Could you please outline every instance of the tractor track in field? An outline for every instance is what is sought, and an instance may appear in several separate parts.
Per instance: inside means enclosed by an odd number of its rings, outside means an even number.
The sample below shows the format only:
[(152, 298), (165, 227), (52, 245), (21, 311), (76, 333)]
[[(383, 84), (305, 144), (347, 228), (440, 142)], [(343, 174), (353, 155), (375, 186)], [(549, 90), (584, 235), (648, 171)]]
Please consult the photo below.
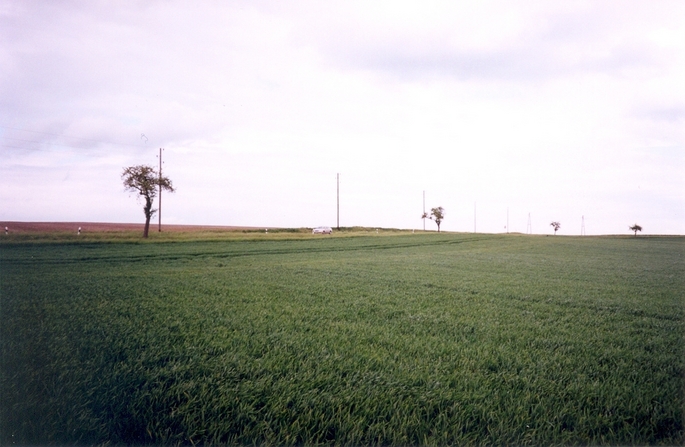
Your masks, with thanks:
[[(253, 247), (247, 250), (231, 251), (217, 251), (209, 252), (204, 250), (192, 253), (154, 253), (135, 255), (125, 255), (117, 254), (98, 256), (81, 256), (72, 258), (54, 257), (32, 257), (10, 258), (4, 257), (2, 263), (6, 266), (10, 265), (47, 264), (67, 264), (92, 262), (127, 263), (149, 261), (169, 261), (187, 259), (212, 258), (222, 259), (252, 256), (263, 256), (292, 254), (325, 253), (403, 249), (427, 246), (439, 246), (478, 242), (489, 238), (477, 237), (466, 239), (451, 239), (441, 238), (437, 240), (433, 239), (419, 242), (379, 244), (379, 243), (361, 245), (313, 247), (262, 249)], [(78, 246), (82, 248), (104, 246), (105, 244), (92, 243), (84, 244), (68, 243), (63, 245)], [(165, 246), (179, 246), (180, 242), (166, 242), (153, 245), (156, 247)], [(236, 242), (200, 242), (204, 244), (232, 244)], [(311, 242), (305, 239), (287, 242)], [(268, 243), (272, 241), (256, 241), (256, 243)], [(126, 243), (116, 244), (122, 248)], [(130, 245), (139, 246), (135, 243)]]

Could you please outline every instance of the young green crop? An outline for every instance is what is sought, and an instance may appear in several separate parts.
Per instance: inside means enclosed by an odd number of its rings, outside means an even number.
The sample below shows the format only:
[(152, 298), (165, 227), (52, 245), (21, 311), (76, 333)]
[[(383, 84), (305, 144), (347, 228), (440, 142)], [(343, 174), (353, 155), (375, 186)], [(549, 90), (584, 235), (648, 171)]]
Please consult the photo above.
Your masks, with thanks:
[(400, 445), (493, 444), (683, 444), (684, 238), (554, 238), (507, 235), (420, 234), (415, 235), (186, 242), (141, 244), (61, 243), (8, 244), (0, 246), (1, 306), (0, 444), (66, 443), (245, 444), (295, 445), (308, 444)]

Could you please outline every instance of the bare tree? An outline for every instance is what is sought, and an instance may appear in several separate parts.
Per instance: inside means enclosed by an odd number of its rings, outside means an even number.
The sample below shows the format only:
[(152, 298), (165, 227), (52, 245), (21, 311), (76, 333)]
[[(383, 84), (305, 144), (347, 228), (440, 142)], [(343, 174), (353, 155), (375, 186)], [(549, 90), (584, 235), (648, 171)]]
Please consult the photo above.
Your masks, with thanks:
[(154, 168), (144, 165), (138, 165), (125, 168), (121, 176), (126, 190), (137, 193), (145, 199), (144, 212), (146, 219), (143, 238), (148, 238), (150, 219), (157, 210), (152, 208), (153, 201), (157, 194), (158, 188), (173, 192), (174, 190), (171, 180), (167, 177), (161, 177)]
[(560, 222), (556, 221), (550, 224), (554, 229), (554, 234), (556, 235), (557, 232), (561, 225), (560, 226)]
[(443, 207), (437, 207), (431, 209), (431, 214), (429, 218), (435, 221), (438, 227), (438, 232), (440, 232), (440, 227), (441, 223), (444, 218), (445, 214), (445, 211)]
[(628, 228), (635, 233), (635, 237), (637, 236), (637, 232), (640, 231), (642, 231), (642, 227), (640, 225), (636, 224)]

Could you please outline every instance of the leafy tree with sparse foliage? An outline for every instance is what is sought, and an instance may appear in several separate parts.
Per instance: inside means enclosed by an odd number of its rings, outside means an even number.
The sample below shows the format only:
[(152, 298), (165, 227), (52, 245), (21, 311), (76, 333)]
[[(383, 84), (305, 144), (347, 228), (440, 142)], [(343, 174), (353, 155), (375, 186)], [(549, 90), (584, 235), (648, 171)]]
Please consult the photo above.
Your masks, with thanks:
[(145, 199), (144, 212), (146, 219), (143, 238), (148, 238), (150, 219), (157, 210), (152, 208), (153, 201), (157, 194), (159, 188), (172, 192), (176, 191), (175, 190), (169, 177), (161, 177), (154, 168), (144, 165), (138, 165), (125, 168), (121, 176), (126, 190), (132, 192), (136, 192)]
[(634, 224), (634, 225), (628, 228), (632, 231), (634, 231), (636, 237), (638, 231), (642, 231), (642, 227), (639, 225), (638, 224)]
[(560, 227), (560, 222), (555, 221), (550, 224), (554, 229), (554, 234), (556, 235), (557, 232)]
[(431, 214), (429, 217), (430, 219), (435, 221), (438, 227), (438, 232), (440, 232), (440, 227), (441, 223), (444, 218), (445, 214), (445, 211), (443, 207), (437, 207), (431, 209)]

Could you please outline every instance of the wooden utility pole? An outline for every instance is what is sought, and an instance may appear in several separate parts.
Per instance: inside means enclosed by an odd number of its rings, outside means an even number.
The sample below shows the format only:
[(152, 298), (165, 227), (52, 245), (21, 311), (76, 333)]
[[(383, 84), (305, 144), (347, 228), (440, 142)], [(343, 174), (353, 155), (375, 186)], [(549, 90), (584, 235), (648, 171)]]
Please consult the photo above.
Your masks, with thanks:
[[(427, 215), (426, 214), (425, 207), (425, 189), (423, 192), (423, 216)], [(425, 217), (423, 217), (423, 231), (425, 231)]]
[(158, 232), (161, 232), (161, 222), (162, 200), (162, 187), (161, 183), (162, 175), (162, 154), (163, 148), (159, 148), (159, 164), (160, 162), (159, 169), (159, 198), (158, 221)]

